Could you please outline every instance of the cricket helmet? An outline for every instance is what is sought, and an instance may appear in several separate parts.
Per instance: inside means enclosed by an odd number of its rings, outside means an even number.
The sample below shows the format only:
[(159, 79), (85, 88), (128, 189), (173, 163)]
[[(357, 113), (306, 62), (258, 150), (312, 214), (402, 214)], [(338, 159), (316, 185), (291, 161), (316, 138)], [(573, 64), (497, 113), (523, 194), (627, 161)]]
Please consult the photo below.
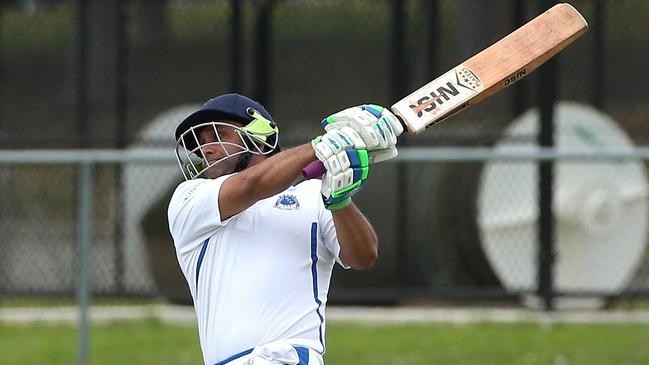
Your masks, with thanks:
[[(236, 152), (227, 154), (224, 159), (239, 155), (239, 160), (235, 172), (246, 168), (251, 155), (272, 155), (280, 151), (279, 140), (279, 130), (269, 112), (259, 103), (243, 95), (233, 93), (218, 96), (207, 101), (201, 109), (191, 114), (180, 123), (175, 132), (176, 146), (176, 156), (185, 179), (191, 179), (202, 176), (208, 168), (221, 161), (208, 161), (201, 148), (208, 144), (215, 144), (236, 146)], [(227, 126), (235, 129), (241, 140), (240, 144), (221, 141), (217, 131), (219, 126)], [(198, 134), (204, 128), (213, 128), (216, 135), (217, 141), (203, 144), (199, 141)], [(230, 122), (240, 122), (242, 126), (234, 125)]]

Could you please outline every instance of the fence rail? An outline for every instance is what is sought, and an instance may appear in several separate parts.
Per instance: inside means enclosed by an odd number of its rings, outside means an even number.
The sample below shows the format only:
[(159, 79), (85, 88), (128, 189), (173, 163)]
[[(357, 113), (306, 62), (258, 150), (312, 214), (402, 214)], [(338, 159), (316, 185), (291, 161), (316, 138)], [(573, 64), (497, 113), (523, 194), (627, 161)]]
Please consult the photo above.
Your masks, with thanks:
[[(117, 193), (102, 193), (101, 181), (95, 177), (106, 165), (123, 169), (129, 166), (164, 166), (173, 181), (176, 171), (176, 162), (171, 149), (154, 148), (150, 149), (115, 150), (82, 149), (74, 150), (0, 150), (0, 175), (8, 169), (21, 170), (30, 166), (53, 167), (71, 166), (75, 172), (73, 197), (76, 202), (76, 216), (74, 220), (77, 245), (76, 251), (81, 261), (77, 263), (83, 272), (88, 270), (88, 261), (93, 259), (88, 253), (97, 238), (97, 219), (89, 219), (102, 214), (99, 210), (106, 204), (97, 194), (109, 195)], [(561, 162), (618, 164), (649, 160), (649, 148), (617, 149), (589, 151), (573, 149), (531, 148), (512, 150), (500, 150), (496, 148), (445, 147), (441, 148), (403, 147), (397, 159), (373, 169), (379, 174), (386, 170), (394, 169), (406, 163), (413, 165), (416, 170), (424, 164), (437, 166), (441, 164), (460, 165), (466, 163), (506, 163)], [(471, 293), (471, 285), (431, 285), (426, 289), (392, 282), (383, 287), (363, 286), (352, 288), (341, 288), (337, 292), (341, 297), (352, 301), (359, 298), (355, 293), (360, 289), (372, 294), (364, 295), (370, 300), (404, 295), (415, 296), (419, 293)], [(598, 290), (560, 290), (555, 288), (550, 294), (554, 297), (571, 296), (575, 297), (592, 295), (605, 296), (617, 296), (624, 293)], [(125, 292), (109, 289), (97, 292), (97, 294), (126, 294), (138, 296), (159, 295), (161, 288), (149, 285), (137, 286)], [(393, 203), (397, 216), (411, 217), (410, 220), (426, 220), (418, 215), (418, 206), (400, 200)], [(76, 271), (74, 275), (83, 289), (76, 294), (81, 298), (86, 298), (93, 286), (89, 282), (92, 275)], [(396, 253), (396, 266), (408, 266), (414, 254), (405, 251), (418, 251), (417, 244)], [(0, 215), (0, 221), (4, 220), (4, 224), (11, 224), (17, 213), (10, 211), (14, 205), (7, 205)], [(491, 296), (495, 293), (511, 295), (501, 289), (493, 286), (481, 288), (485, 295)], [(649, 293), (649, 288), (635, 287), (624, 291), (639, 297)], [(125, 206), (111, 209), (118, 211), (138, 208), (126, 201), (118, 201), (110, 204), (121, 204)], [(115, 250), (124, 252), (113, 252), (114, 257), (126, 256), (129, 249), (122, 247), (117, 242)], [(391, 195), (386, 187), (375, 187), (369, 194)], [(537, 290), (531, 287), (513, 291), (513, 295), (528, 294)], [(0, 291), (20, 294), (21, 288), (0, 288)], [(126, 189), (123, 180), (109, 189)], [(121, 191), (118, 196), (125, 195), (125, 199), (134, 199), (133, 195)], [(108, 240), (120, 240), (120, 234), (109, 235)], [(404, 231), (397, 231), (396, 243), (404, 237), (398, 237)], [(161, 235), (169, 235), (163, 226)], [(408, 237), (412, 241), (423, 240), (416, 237)], [(5, 177), (2, 181), (6, 185), (10, 178)], [(120, 262), (112, 270), (119, 271)], [(142, 241), (142, 236), (133, 236)], [(30, 192), (26, 196), (38, 194)], [(29, 290), (24, 293), (34, 294)], [(164, 206), (157, 208), (164, 210)]]
[[(547, 161), (560, 160), (595, 161), (608, 160), (649, 160), (649, 147), (642, 147), (631, 149), (617, 149), (590, 151), (579, 149), (529, 148), (514, 150), (499, 150), (491, 148), (475, 147), (401, 147), (397, 158), (387, 163), (412, 162), (512, 161)], [(94, 163), (92, 164), (115, 163), (152, 162), (157, 163), (176, 163), (172, 149), (161, 148), (157, 149), (131, 150), (91, 149), (57, 150), (0, 150), (0, 164), (9, 165), (27, 164), (32, 165)]]

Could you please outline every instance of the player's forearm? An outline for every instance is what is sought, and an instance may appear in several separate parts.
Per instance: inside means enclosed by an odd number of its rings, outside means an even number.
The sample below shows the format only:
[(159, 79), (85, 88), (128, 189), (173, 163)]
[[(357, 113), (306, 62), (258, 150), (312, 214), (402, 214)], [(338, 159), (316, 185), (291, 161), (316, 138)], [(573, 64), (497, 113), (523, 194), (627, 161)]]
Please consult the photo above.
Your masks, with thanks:
[(282, 152), (271, 157), (255, 163), (240, 173), (233, 175), (224, 182), (219, 193), (219, 207), (222, 220), (235, 215), (251, 206), (258, 201), (276, 194), (289, 187), (301, 173), (303, 167), (315, 160), (315, 154), (311, 144), (306, 144)]
[(339, 243), (341, 248), (340, 255), (342, 262), (351, 267), (358, 270), (365, 270), (371, 268), (374, 264), (378, 256), (378, 238), (372, 226), (356, 206), (352, 203), (347, 207), (337, 211), (332, 212), (336, 231)]
[(302, 169), (311, 162), (316, 159), (312, 146), (308, 143), (300, 146), (284, 151), (265, 160), (245, 170), (239, 175), (250, 183), (252, 190), (252, 196), (257, 200), (269, 197), (278, 193), (284, 190), (292, 184), (301, 174)]

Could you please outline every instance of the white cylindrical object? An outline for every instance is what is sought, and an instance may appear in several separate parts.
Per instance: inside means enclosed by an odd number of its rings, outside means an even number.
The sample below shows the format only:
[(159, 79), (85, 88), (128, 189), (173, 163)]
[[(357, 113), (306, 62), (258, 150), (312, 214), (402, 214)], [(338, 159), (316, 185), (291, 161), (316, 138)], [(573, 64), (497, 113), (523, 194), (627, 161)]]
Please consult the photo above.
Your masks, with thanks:
[[(554, 208), (556, 227), (554, 285), (558, 291), (580, 291), (616, 293), (624, 289), (639, 265), (646, 247), (648, 213), (646, 172), (642, 161), (594, 161), (590, 162), (561, 160), (555, 163)], [(537, 162), (486, 162), (481, 178), (478, 196), (478, 222), (483, 252), (504, 288), (515, 291), (536, 289), (537, 283), (537, 264), (538, 172)], [(612, 119), (591, 107), (571, 102), (557, 103), (555, 111), (555, 145), (557, 149), (596, 151), (633, 149), (633, 143), (624, 131)], [(539, 118), (537, 111), (530, 111), (515, 120), (505, 131), (504, 136), (494, 148), (504, 151), (527, 151), (537, 149), (536, 140)]]

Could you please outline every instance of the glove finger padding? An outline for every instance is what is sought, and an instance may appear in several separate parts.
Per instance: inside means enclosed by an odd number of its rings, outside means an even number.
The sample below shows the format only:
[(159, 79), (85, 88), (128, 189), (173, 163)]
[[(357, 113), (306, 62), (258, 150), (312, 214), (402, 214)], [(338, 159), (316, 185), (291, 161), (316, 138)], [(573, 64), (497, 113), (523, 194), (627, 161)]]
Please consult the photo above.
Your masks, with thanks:
[(385, 149), (370, 151), (368, 152), (369, 158), (370, 163), (377, 163), (389, 160), (394, 158), (398, 156), (398, 151), (396, 147), (391, 147)]
[(364, 110), (359, 107), (353, 107), (334, 114), (324, 119), (321, 123), (325, 130), (329, 131), (346, 127), (351, 128), (359, 134), (363, 140), (367, 149), (374, 149), (378, 147), (381, 142), (380, 138), (372, 126), (377, 122), (377, 119), (371, 112)]
[(350, 166), (350, 163), (346, 151), (348, 148), (365, 149), (365, 145), (362, 139), (354, 130), (348, 127), (344, 127), (339, 130), (332, 130), (317, 138), (312, 141), (312, 145), (319, 160), (323, 162), (325, 169), (333, 174), (337, 174)]
[(347, 155), (347, 159), (350, 163), (348, 167), (335, 174), (328, 170), (323, 177), (321, 191), (325, 207), (330, 210), (335, 210), (343, 208), (351, 203), (351, 197), (359, 191), (367, 178), (369, 174), (369, 163), (368, 152), (363, 149), (358, 149), (348, 148), (345, 152)]
[(395, 156), (397, 138), (403, 131), (403, 127), (396, 116), (387, 109), (378, 105), (370, 104), (363, 105), (349, 108), (337, 113), (333, 114), (322, 121), (321, 125), (328, 131), (345, 128), (351, 128), (361, 137), (368, 151), (378, 151), (387, 149), (391, 152), (379, 153), (376, 154), (382, 157), (376, 160), (384, 161)]
[(373, 111), (374, 115), (378, 118), (384, 118), (390, 125), (396, 137), (403, 133), (403, 126), (397, 117), (388, 109), (378, 105), (372, 104), (366, 104), (362, 106), (362, 107), (369, 111)]
[(372, 126), (376, 133), (379, 137), (379, 144), (376, 149), (383, 149), (393, 147), (396, 145), (397, 139), (393, 129), (390, 124), (385, 118), (386, 117), (381, 117), (376, 123), (372, 125)]

